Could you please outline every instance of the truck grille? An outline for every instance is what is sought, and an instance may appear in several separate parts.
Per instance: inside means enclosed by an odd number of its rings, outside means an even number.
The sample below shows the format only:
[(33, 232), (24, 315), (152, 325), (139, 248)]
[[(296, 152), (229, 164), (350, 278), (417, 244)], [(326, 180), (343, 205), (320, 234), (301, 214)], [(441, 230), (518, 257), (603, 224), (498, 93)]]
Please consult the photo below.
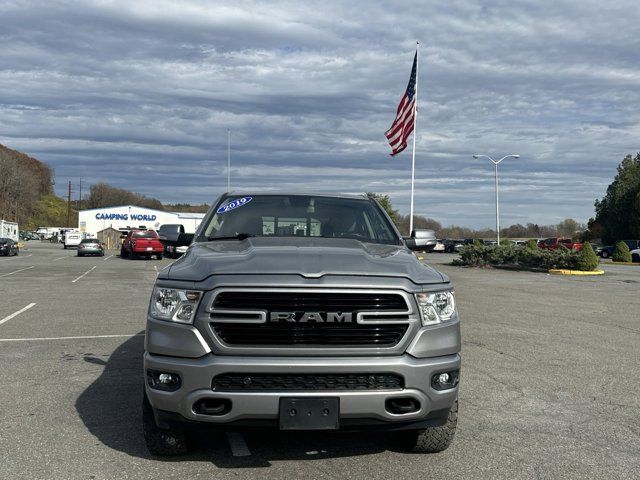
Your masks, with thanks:
[(343, 293), (299, 292), (248, 292), (226, 291), (218, 294), (215, 299), (213, 309), (222, 309), (258, 310), (289, 311), (382, 311), (386, 310), (407, 311), (407, 306), (403, 296), (396, 294)]
[(214, 324), (213, 329), (223, 342), (232, 345), (316, 345), (339, 346), (391, 346), (396, 344), (400, 341), (407, 329), (408, 325), (353, 325), (345, 326), (341, 325), (313, 324), (238, 324)]
[(292, 391), (297, 390), (301, 391), (318, 390), (399, 390), (404, 388), (404, 381), (402, 377), (396, 374), (384, 373), (360, 374), (273, 374), (232, 373), (215, 376), (211, 387), (216, 391)]
[[(211, 309), (211, 327), (220, 340), (230, 346), (278, 346), (287, 347), (304, 345), (309, 346), (361, 347), (391, 347), (399, 343), (409, 327), (409, 307), (403, 295), (396, 293), (367, 293), (276, 291), (223, 291), (216, 296)], [(294, 316), (294, 321), (270, 321), (271, 312), (283, 312)], [(329, 320), (332, 314), (348, 314), (348, 320)], [(305, 322), (303, 317), (310, 312), (314, 319)], [(363, 321), (357, 321), (359, 314)]]

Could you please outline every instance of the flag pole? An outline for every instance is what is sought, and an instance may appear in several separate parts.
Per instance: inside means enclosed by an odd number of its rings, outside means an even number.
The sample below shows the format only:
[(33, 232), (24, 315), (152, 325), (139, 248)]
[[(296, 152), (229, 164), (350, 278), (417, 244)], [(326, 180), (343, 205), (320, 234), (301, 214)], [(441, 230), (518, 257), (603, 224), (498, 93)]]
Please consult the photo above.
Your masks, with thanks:
[(417, 130), (418, 94), (419, 63), (419, 42), (416, 42), (416, 79), (415, 86), (414, 119), (413, 144), (412, 162), (411, 183), (410, 212), (409, 236), (412, 234), (413, 228), (414, 206), (414, 191), (415, 169), (415, 154)]
[(227, 193), (231, 192), (230, 191), (230, 187), (231, 169), (230, 171), (231, 163), (231, 155), (230, 134), (230, 129), (228, 129), (228, 146), (227, 177)]

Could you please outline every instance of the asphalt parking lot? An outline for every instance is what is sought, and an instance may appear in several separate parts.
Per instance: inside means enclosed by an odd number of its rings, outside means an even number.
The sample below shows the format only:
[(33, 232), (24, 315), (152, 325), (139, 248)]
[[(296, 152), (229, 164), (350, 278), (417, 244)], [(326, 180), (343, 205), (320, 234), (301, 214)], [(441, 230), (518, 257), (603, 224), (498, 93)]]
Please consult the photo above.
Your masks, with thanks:
[(463, 363), (458, 430), (452, 447), (437, 455), (402, 454), (386, 435), (250, 432), (241, 435), (251, 455), (241, 456), (225, 435), (200, 436), (197, 450), (188, 456), (169, 460), (152, 458), (146, 450), (140, 429), (143, 333), (148, 298), (158, 270), (172, 260), (123, 260), (116, 256), (76, 258), (75, 251), (29, 241), (19, 257), (0, 258), (0, 474), (6, 479), (207, 478), (348, 478), (352, 479), (427, 478), (603, 478), (637, 478), (640, 471), (640, 266), (603, 265), (607, 275), (596, 277), (574, 277), (525, 272), (460, 268), (448, 265), (454, 255), (429, 253), (425, 260), (453, 278), (463, 325)]

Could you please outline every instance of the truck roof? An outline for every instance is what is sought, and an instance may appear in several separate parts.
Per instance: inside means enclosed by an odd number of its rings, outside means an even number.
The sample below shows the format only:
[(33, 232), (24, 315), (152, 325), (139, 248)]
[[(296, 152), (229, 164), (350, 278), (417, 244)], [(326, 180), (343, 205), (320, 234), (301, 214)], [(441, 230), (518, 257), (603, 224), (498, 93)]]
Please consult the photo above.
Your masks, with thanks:
[(348, 193), (339, 193), (317, 192), (306, 192), (284, 191), (275, 191), (271, 190), (267, 191), (233, 191), (225, 192), (225, 196), (249, 196), (253, 195), (270, 196), (286, 195), (289, 196), (317, 196), (322, 197), (345, 198), (352, 199), (367, 200), (367, 197), (362, 194)]

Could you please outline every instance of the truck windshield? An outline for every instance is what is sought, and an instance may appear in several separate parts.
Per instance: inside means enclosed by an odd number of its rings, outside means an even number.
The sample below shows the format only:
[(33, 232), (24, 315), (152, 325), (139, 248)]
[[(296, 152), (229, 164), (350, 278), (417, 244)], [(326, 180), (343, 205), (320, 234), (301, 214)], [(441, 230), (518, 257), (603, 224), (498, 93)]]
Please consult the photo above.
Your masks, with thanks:
[(199, 235), (209, 239), (254, 236), (285, 237), (293, 236), (302, 237), (351, 238), (366, 242), (400, 245), (400, 240), (387, 219), (382, 213), (377, 205), (366, 199), (297, 195), (256, 195), (241, 197), (228, 197), (216, 206), (215, 212)]
[(157, 238), (156, 232), (152, 231), (137, 231), (132, 233), (132, 237), (135, 238)]

